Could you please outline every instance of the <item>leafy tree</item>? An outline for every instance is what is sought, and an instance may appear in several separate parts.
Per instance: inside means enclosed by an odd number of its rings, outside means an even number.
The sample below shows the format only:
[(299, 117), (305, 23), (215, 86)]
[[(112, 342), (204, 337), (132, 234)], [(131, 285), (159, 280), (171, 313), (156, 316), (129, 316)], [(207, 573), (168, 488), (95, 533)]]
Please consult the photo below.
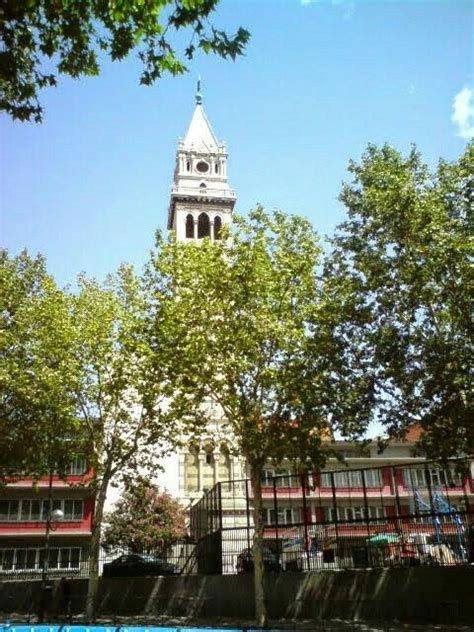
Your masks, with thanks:
[(54, 469), (64, 470), (76, 454), (82, 452), (84, 447), (74, 399), (71, 395), (76, 375), (77, 366), (72, 355), (74, 339), (69, 323), (69, 304), (67, 296), (57, 286), (48, 274), (43, 257), (31, 258), (26, 251), (11, 259), (4, 249), (0, 254), (0, 477), (4, 479), (27, 473), (35, 479), (48, 474)]
[(190, 60), (198, 50), (233, 59), (242, 54), (250, 34), (242, 28), (230, 37), (223, 31), (217, 29), (208, 21), (219, 0), (93, 0), (74, 2), (60, 0), (4, 0), (0, 17), (0, 29), (3, 45), (0, 55), (0, 108), (16, 119), (41, 121), (43, 111), (38, 99), (38, 91), (47, 86), (56, 86), (58, 73), (75, 78), (100, 74), (99, 58), (102, 53), (114, 60), (121, 60), (134, 50), (138, 50), (138, 57), (144, 66), (139, 82), (148, 86), (167, 72), (173, 75), (182, 74), (187, 70), (181, 54), (171, 42), (170, 33), (184, 30), (190, 34), (183, 56)]
[(255, 593), (257, 624), (264, 626), (267, 618), (263, 585), (262, 541), (263, 537), (261, 478), (264, 464), (269, 460), (293, 459), (297, 467), (302, 468), (309, 464), (322, 465), (330, 452), (326, 439), (329, 432), (337, 429), (353, 436), (362, 432), (371, 416), (372, 386), (364, 370), (363, 352), (357, 362), (349, 359), (346, 348), (349, 343), (339, 333), (341, 314), (357, 306), (351, 295), (351, 286), (343, 279), (335, 283), (319, 275), (323, 254), (312, 227), (306, 220), (276, 212), (271, 216), (258, 206), (247, 219), (235, 218), (233, 238), (210, 243), (207, 239), (197, 243), (165, 243), (158, 237), (158, 250), (153, 259), (151, 281), (156, 296), (155, 325), (157, 331), (167, 330), (167, 337), (160, 337), (154, 348), (161, 364), (168, 353), (166, 380), (175, 388), (171, 408), (177, 416), (185, 419), (198, 435), (204, 431), (211, 403), (218, 407), (230, 435), (235, 438), (238, 451), (245, 457), (250, 469), (253, 491)]
[(80, 276), (77, 293), (59, 290), (47, 273), (43, 258), (31, 259), (25, 252), (12, 260), (3, 252), (0, 270), (0, 315), (2, 326), (0, 357), (0, 443), (2, 459), (0, 469), (4, 476), (22, 470), (37, 477), (49, 473), (52, 467), (66, 468), (78, 447), (85, 452), (95, 474), (91, 486), (96, 495), (92, 532), (87, 614), (93, 619), (98, 578), (98, 561), (105, 499), (110, 483), (152, 466), (168, 439), (173, 439), (173, 424), (161, 414), (160, 403), (162, 379), (150, 364), (145, 300), (140, 282), (131, 268), (124, 266), (103, 285)]
[(115, 505), (114, 510), (105, 516), (105, 528), (102, 543), (106, 549), (117, 548), (122, 548), (137, 552), (149, 551), (155, 549), (162, 549), (182, 538), (186, 535), (185, 518), (185, 511), (179, 501), (166, 492), (162, 491), (148, 479), (141, 477), (137, 477), (127, 481), (121, 497)]
[(146, 303), (141, 283), (130, 267), (122, 266), (116, 276), (110, 276), (104, 286), (94, 281), (80, 276), (78, 294), (72, 297), (71, 320), (77, 344), (76, 353), (80, 377), (75, 392), (77, 407), (88, 434), (90, 461), (94, 468), (96, 495), (91, 544), (89, 584), (86, 607), (87, 617), (94, 619), (98, 577), (98, 565), (105, 500), (111, 481), (118, 483), (149, 468), (155, 468), (165, 446), (174, 442), (175, 427), (163, 412), (161, 404), (163, 379), (159, 367), (153, 369), (148, 341)]
[(431, 457), (444, 458), (457, 454), (474, 452), (474, 437), (472, 401), (472, 214), (474, 195), (474, 143), (470, 143), (461, 157), (452, 163), (441, 161), (432, 174), (415, 147), (406, 158), (387, 144), (380, 148), (370, 144), (360, 163), (351, 162), (349, 170), (354, 180), (344, 185), (340, 198), (348, 209), (349, 219), (339, 227), (332, 264), (333, 272), (351, 280), (365, 307), (367, 318), (359, 334), (372, 358), (371, 369), (376, 379), (379, 416), (391, 433), (402, 437), (408, 425), (419, 422), (423, 430), (422, 447)]

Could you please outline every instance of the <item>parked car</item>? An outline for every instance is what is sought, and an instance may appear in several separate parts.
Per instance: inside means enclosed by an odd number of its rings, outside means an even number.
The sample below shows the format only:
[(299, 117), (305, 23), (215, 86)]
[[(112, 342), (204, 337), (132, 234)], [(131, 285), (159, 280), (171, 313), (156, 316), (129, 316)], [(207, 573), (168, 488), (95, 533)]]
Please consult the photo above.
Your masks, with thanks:
[[(254, 569), (253, 552), (251, 548), (245, 548), (238, 556), (236, 565), (238, 574), (253, 572)], [(276, 572), (280, 572), (282, 568), (279, 562), (277, 555), (267, 547), (263, 547), (262, 552), (265, 571)]]
[(114, 577), (156, 575), (174, 575), (179, 574), (179, 570), (178, 566), (151, 555), (139, 554), (124, 554), (109, 563), (104, 564), (103, 569), (103, 577)]

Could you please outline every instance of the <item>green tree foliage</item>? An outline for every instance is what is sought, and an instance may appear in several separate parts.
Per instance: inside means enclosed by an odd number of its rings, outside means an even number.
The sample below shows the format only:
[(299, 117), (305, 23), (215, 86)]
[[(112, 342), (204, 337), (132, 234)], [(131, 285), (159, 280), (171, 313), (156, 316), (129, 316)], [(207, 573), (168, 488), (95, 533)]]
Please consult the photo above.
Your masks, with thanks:
[(449, 163), (441, 161), (434, 172), (430, 171), (414, 147), (406, 158), (389, 146), (378, 147), (370, 145), (359, 163), (351, 162), (349, 170), (354, 179), (344, 186), (340, 198), (348, 209), (349, 219), (339, 227), (332, 264), (333, 271), (353, 283), (366, 311), (367, 318), (359, 334), (372, 358), (372, 372), (376, 379), (379, 415), (392, 435), (403, 435), (409, 423), (419, 423), (424, 431), (422, 445), (431, 457), (443, 458), (457, 454), (474, 452), (474, 434), (472, 402), (472, 213), (474, 198), (474, 143), (470, 143), (459, 160)]
[(203, 431), (209, 418), (209, 401), (218, 407), (229, 436), (235, 438), (235, 449), (245, 457), (250, 469), (254, 498), (254, 547), (256, 612), (258, 625), (265, 625), (266, 611), (263, 587), (261, 474), (266, 460), (292, 459), (298, 467), (323, 464), (330, 451), (328, 438), (335, 429), (355, 436), (362, 432), (371, 417), (372, 385), (364, 370), (364, 354), (356, 361), (345, 350), (350, 343), (340, 336), (340, 320), (345, 310), (351, 309), (351, 287), (344, 279), (334, 283), (318, 275), (321, 270), (322, 252), (313, 229), (306, 220), (279, 212), (269, 215), (259, 206), (246, 219), (235, 218), (233, 238), (211, 243), (207, 239), (197, 243), (158, 242), (158, 251), (151, 264), (156, 276), (151, 279), (156, 299), (156, 331), (167, 331), (166, 337), (156, 338), (155, 350), (162, 363), (166, 353), (160, 345), (168, 345), (167, 380), (174, 392), (171, 406), (175, 414), (193, 426), (197, 435)]
[(88, 433), (90, 461), (95, 473), (96, 499), (92, 533), (89, 586), (86, 609), (89, 618), (94, 618), (98, 576), (98, 564), (105, 498), (111, 482), (117, 483), (147, 468), (155, 468), (166, 445), (174, 443), (175, 433), (173, 424), (162, 411), (161, 390), (163, 379), (158, 361), (156, 370), (152, 365), (147, 324), (147, 306), (141, 282), (130, 267), (122, 266), (116, 275), (110, 276), (104, 285), (84, 277), (79, 278), (79, 292), (72, 297), (71, 319), (77, 343), (76, 354), (80, 377), (75, 394), (79, 413)]
[[(143, 66), (140, 83), (149, 85), (166, 73), (175, 75), (185, 73), (184, 57), (191, 60), (197, 50), (233, 59), (242, 54), (250, 34), (241, 27), (232, 37), (214, 27), (208, 19), (220, 0), (83, 0), (76, 2), (68, 0), (4, 0), (0, 14), (0, 29), (3, 45), (0, 55), (0, 108), (16, 119), (42, 121), (42, 108), (38, 100), (38, 91), (47, 86), (56, 86), (58, 73), (75, 77), (99, 75), (100, 55), (107, 55), (113, 60), (121, 60), (135, 49)], [(182, 31), (190, 34), (182, 54), (178, 53), (170, 38), (171, 34)]]
[(47, 273), (44, 260), (40, 257), (31, 258), (26, 251), (11, 259), (6, 251), (0, 251), (0, 475), (2, 479), (26, 473), (34, 478), (48, 474), (53, 469), (64, 470), (75, 455), (82, 452), (84, 447), (73, 393), (78, 368), (73, 355), (74, 335), (70, 325), (68, 299)]
[(142, 476), (127, 480), (123, 493), (115, 505), (114, 510), (105, 516), (105, 526), (102, 544), (106, 549), (121, 548), (136, 552), (151, 551), (155, 549), (162, 549), (187, 535), (185, 526), (186, 518), (184, 509), (179, 501)]
[(0, 344), (0, 471), (5, 476), (22, 470), (33, 476), (42, 476), (54, 468), (65, 469), (78, 449), (85, 453), (94, 473), (91, 486), (95, 494), (95, 508), (92, 532), (89, 589), (87, 603), (88, 616), (93, 619), (98, 576), (98, 564), (104, 505), (109, 485), (148, 467), (155, 467), (166, 443), (174, 441), (173, 423), (163, 414), (160, 406), (162, 377), (151, 363), (145, 299), (141, 282), (130, 267), (124, 266), (103, 285), (81, 276), (76, 292), (60, 290), (47, 274), (43, 258), (32, 259), (25, 253), (11, 259), (2, 252), (0, 271), (0, 317), (2, 326)]

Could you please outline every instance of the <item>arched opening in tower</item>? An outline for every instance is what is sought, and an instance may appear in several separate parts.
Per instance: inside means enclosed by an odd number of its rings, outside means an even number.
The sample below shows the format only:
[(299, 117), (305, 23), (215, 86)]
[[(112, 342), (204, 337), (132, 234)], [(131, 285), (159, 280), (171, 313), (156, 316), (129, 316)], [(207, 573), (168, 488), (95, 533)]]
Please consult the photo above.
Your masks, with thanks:
[(191, 239), (194, 237), (194, 220), (192, 214), (188, 214), (186, 217), (186, 223), (185, 234), (186, 238)]
[(216, 216), (214, 220), (214, 239), (218, 240), (221, 239), (222, 220), (221, 220), (220, 216)]
[(200, 213), (198, 220), (198, 240), (210, 236), (210, 223), (209, 216), (205, 213)]

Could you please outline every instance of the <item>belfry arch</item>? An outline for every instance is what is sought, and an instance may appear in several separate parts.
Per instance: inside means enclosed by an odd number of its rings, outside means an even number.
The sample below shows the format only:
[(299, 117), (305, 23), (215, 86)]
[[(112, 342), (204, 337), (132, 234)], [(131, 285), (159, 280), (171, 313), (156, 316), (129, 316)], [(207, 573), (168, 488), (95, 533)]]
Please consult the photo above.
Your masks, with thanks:
[(199, 240), (206, 237), (210, 237), (210, 221), (209, 216), (206, 212), (201, 212), (198, 218), (198, 227), (197, 236)]
[(194, 237), (194, 219), (192, 214), (189, 214), (186, 216), (186, 220), (185, 235), (187, 239), (193, 239)]

